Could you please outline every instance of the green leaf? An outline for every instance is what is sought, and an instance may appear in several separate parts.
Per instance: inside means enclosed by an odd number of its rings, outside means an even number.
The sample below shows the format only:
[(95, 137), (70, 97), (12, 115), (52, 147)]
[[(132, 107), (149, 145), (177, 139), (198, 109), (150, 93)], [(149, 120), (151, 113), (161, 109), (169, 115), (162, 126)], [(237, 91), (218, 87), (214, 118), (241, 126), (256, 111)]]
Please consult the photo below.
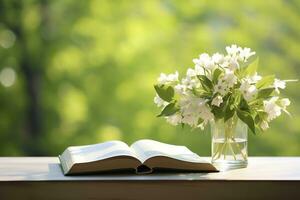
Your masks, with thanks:
[(241, 99), (241, 94), (236, 92), (235, 95), (233, 103), (234, 106), (237, 107), (239, 106)]
[(271, 96), (271, 95), (275, 89), (276, 88), (267, 88), (259, 90), (257, 95), (257, 99), (262, 98), (266, 98), (270, 96)]
[(256, 87), (259, 89), (264, 87), (268, 87), (272, 84), (274, 83), (275, 76), (273, 75), (268, 75), (270, 76), (266, 76), (261, 79), (261, 80), (256, 83)]
[(218, 81), (218, 79), (222, 72), (222, 70), (218, 68), (216, 68), (213, 73), (213, 83), (215, 83), (215, 85)]
[(198, 97), (206, 99), (210, 99), (211, 98), (211, 94), (207, 93), (203, 93), (203, 94), (198, 95)]
[(261, 119), (266, 119), (268, 115), (269, 114), (263, 111), (258, 111), (257, 113)]
[(189, 91), (193, 91), (191, 92), (196, 96), (201, 98), (210, 99), (211, 97), (211, 93), (207, 92), (203, 90), (198, 90), (194, 88)]
[(201, 85), (202, 85), (203, 89), (209, 92), (213, 90), (213, 85), (210, 79), (209, 79), (204, 75), (199, 75), (197, 76), (200, 81)]
[(174, 90), (172, 86), (160, 85), (154, 85), (154, 89), (155, 87), (156, 92), (160, 98), (164, 100), (164, 101), (171, 102), (174, 96)]
[(260, 124), (264, 119), (265, 121), (268, 115), (266, 112), (262, 111), (257, 111), (257, 112), (254, 119), (255, 123), (256, 124)]
[(230, 109), (230, 105), (227, 105), (225, 112), (224, 118), (224, 122), (225, 122), (230, 119), (230, 118), (234, 116), (235, 112), (235, 109), (230, 110), (232, 109)]
[(231, 95), (227, 101), (224, 115), (224, 122), (225, 122), (232, 117), (233, 117), (233, 116), (235, 113), (235, 104), (234, 106), (235, 99), (233, 95)]
[(177, 105), (175, 103), (171, 103), (167, 105), (157, 117), (165, 116), (169, 116), (175, 114), (178, 110), (179, 112), (179, 108), (175, 106)]
[(213, 105), (211, 106), (212, 110), (212, 112), (217, 119), (222, 119), (224, 117), (227, 104), (227, 102), (230, 96), (228, 93), (227, 95), (223, 97), (223, 101), (220, 105), (219, 107)]
[(241, 98), (240, 101), (239, 108), (240, 110), (249, 112), (250, 110), (250, 108), (247, 102), (244, 98)]
[(221, 108), (222, 104), (221, 103), (220, 107), (214, 106), (212, 106), (212, 112), (217, 119), (220, 119), (224, 117), (224, 111), (222, 106)]
[(262, 120), (260, 116), (257, 114), (254, 119), (255, 123), (255, 124), (259, 124)]
[(253, 133), (255, 134), (256, 133), (255, 130), (255, 125), (254, 121), (252, 117), (248, 112), (237, 109), (237, 115), (241, 121), (242, 121), (247, 124), (247, 125), (252, 132)]
[(198, 121), (198, 125), (199, 125), (205, 121), (201, 118), (199, 118)]
[(250, 64), (248, 66), (245, 71), (245, 74), (249, 76), (251, 76), (256, 75), (254, 74), (258, 71), (257, 70), (259, 60), (258, 58)]

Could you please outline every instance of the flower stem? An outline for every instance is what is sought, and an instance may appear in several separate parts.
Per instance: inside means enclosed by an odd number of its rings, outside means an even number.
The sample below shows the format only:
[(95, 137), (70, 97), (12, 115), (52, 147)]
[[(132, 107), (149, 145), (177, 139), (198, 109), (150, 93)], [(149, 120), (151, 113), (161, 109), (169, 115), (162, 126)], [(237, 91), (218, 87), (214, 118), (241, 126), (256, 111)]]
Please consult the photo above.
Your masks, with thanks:
[(232, 139), (234, 142), (234, 143), (238, 149), (242, 156), (245, 161), (247, 160), (247, 157), (243, 152), (240, 146), (236, 141), (233, 136)]
[(230, 153), (234, 160), (238, 160), (239, 159), (237, 155), (241, 154), (242, 158), (246, 161), (247, 160), (247, 156), (243, 151), (243, 150), (234, 137), (237, 125), (237, 117), (233, 117), (230, 119), (227, 120), (229, 121), (224, 122), (224, 137), (223, 142), (213, 144), (216, 145), (217, 145), (214, 154), (213, 152), (212, 160), (217, 160), (223, 157), (223, 160), (229, 159), (227, 157), (228, 150), (229, 152), (228, 156)]
[[(213, 161), (214, 159), (217, 155), (217, 153), (218, 155), (220, 151), (219, 148), (220, 150), (220, 145), (218, 145), (216, 150), (213, 155), (212, 157)], [(217, 158), (216, 157), (216, 159), (217, 159)]]
[(230, 142), (229, 145), (231, 151), (235, 161), (236, 159), (237, 161), (236, 154), (234, 152), (233, 147), (232, 149), (232, 144)]

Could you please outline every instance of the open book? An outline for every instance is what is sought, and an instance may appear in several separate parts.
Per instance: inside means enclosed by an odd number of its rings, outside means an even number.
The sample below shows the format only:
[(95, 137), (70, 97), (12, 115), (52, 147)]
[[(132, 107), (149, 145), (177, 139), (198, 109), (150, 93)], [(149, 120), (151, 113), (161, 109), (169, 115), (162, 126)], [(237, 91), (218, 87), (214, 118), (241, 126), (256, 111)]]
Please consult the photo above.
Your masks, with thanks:
[(126, 143), (119, 141), (111, 141), (92, 145), (68, 147), (59, 157), (65, 175), (92, 173), (121, 170), (133, 170), (138, 174), (150, 173), (154, 170), (169, 170), (197, 171), (214, 172), (218, 170), (211, 164), (194, 153), (184, 146), (179, 146), (162, 143), (152, 140), (145, 139), (134, 142), (130, 147)]

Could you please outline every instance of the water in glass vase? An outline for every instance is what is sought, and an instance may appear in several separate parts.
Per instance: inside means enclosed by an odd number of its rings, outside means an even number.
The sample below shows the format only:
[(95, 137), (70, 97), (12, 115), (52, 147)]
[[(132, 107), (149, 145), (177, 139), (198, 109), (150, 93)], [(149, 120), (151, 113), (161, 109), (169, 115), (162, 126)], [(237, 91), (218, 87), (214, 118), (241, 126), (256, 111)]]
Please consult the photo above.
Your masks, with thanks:
[(225, 123), (223, 122), (219, 122), (212, 125), (212, 162), (219, 170), (223, 171), (231, 169), (242, 168), (247, 166), (247, 129), (246, 125), (242, 122), (236, 119), (237, 120), (232, 120)]
[(238, 138), (236, 138), (235, 141), (230, 140), (228, 141), (224, 140), (226, 139), (219, 139), (213, 140), (212, 144), (213, 152), (216, 152), (213, 159), (224, 160), (232, 160), (230, 161), (241, 160), (246, 159), (247, 153), (247, 140)]

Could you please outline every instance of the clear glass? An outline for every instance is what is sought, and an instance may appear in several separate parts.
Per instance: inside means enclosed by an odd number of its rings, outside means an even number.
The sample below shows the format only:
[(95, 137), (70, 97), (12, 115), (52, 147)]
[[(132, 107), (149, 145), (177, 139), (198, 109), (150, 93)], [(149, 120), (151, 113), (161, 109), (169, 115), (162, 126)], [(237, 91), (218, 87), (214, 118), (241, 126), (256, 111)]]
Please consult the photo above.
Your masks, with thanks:
[(247, 142), (247, 126), (243, 121), (239, 120), (237, 116), (235, 116), (225, 122), (223, 120), (219, 120), (211, 123), (212, 145), (212, 162), (219, 170), (223, 171), (227, 170), (247, 167), (248, 162), (247, 161), (248, 157)]

